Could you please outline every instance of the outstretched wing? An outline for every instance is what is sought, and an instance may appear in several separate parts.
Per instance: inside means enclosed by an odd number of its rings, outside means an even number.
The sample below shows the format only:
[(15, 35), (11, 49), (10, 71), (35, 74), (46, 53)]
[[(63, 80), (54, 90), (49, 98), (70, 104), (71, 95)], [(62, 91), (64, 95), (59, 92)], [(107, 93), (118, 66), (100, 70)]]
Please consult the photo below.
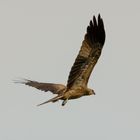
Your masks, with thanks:
[(69, 75), (67, 84), (67, 88), (70, 88), (74, 86), (81, 85), (87, 85), (88, 81), (88, 80), (93, 69), (98, 60), (99, 56), (100, 58), (101, 51), (103, 47), (105, 40), (105, 33), (103, 21), (99, 13), (98, 17), (98, 21), (97, 22), (95, 16), (93, 17), (93, 21), (90, 21), (90, 23), (88, 27), (87, 28), (87, 32), (85, 35), (85, 37), (82, 43), (82, 45), (78, 55), (72, 67)]
[(23, 80), (18, 81), (20, 80), (16, 81), (16, 83), (19, 83), (27, 85), (35, 88), (46, 92), (49, 91), (50, 91), (54, 94), (58, 94), (62, 93), (65, 89), (66, 87), (65, 86), (61, 84), (47, 83), (41, 83), (36, 81), (32, 81), (27, 79), (21, 79)]

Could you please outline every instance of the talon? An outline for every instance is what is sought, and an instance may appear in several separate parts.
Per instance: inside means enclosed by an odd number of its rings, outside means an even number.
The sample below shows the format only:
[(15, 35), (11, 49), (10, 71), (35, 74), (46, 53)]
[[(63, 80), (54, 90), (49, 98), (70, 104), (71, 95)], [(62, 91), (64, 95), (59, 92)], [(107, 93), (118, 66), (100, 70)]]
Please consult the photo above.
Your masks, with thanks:
[(67, 103), (68, 99), (67, 99), (62, 102), (62, 106), (63, 106)]

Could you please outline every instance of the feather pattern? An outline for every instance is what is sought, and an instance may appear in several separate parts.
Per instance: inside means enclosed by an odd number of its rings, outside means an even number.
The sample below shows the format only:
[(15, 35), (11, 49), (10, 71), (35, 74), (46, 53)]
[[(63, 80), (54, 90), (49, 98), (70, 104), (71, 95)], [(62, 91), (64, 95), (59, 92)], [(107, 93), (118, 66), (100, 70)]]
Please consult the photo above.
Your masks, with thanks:
[(82, 43), (82, 45), (78, 55), (71, 69), (68, 79), (67, 84), (67, 88), (70, 88), (74, 86), (81, 85), (85, 85), (85, 87), (88, 82), (88, 80), (93, 69), (98, 60), (99, 56), (100, 58), (101, 51), (105, 41), (105, 32), (103, 22), (99, 14), (98, 19), (98, 21), (97, 22), (95, 16), (93, 17), (93, 21), (90, 21), (89, 25), (87, 28), (87, 32), (85, 35), (85, 37)]
[(16, 80), (15, 83), (21, 83), (35, 88), (46, 92), (50, 91), (54, 94), (60, 94), (64, 91), (66, 87), (65, 86), (61, 84), (47, 83), (41, 83), (39, 82), (26, 79), (19, 79), (21, 80)]

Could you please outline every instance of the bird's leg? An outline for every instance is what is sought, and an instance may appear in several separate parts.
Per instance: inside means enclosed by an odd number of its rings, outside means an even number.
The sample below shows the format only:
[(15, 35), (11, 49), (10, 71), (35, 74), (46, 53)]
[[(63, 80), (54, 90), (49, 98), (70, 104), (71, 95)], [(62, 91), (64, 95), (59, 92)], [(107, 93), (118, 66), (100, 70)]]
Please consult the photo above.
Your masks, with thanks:
[(63, 106), (67, 103), (68, 99), (68, 98), (62, 102), (62, 106)]

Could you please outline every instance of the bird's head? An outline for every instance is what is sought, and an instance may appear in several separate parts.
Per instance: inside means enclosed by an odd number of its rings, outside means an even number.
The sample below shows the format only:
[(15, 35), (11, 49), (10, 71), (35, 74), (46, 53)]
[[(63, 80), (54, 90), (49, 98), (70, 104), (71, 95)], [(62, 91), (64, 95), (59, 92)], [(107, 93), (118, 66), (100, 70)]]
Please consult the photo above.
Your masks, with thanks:
[(87, 94), (88, 95), (95, 95), (95, 93), (93, 89), (89, 89), (88, 87)]

